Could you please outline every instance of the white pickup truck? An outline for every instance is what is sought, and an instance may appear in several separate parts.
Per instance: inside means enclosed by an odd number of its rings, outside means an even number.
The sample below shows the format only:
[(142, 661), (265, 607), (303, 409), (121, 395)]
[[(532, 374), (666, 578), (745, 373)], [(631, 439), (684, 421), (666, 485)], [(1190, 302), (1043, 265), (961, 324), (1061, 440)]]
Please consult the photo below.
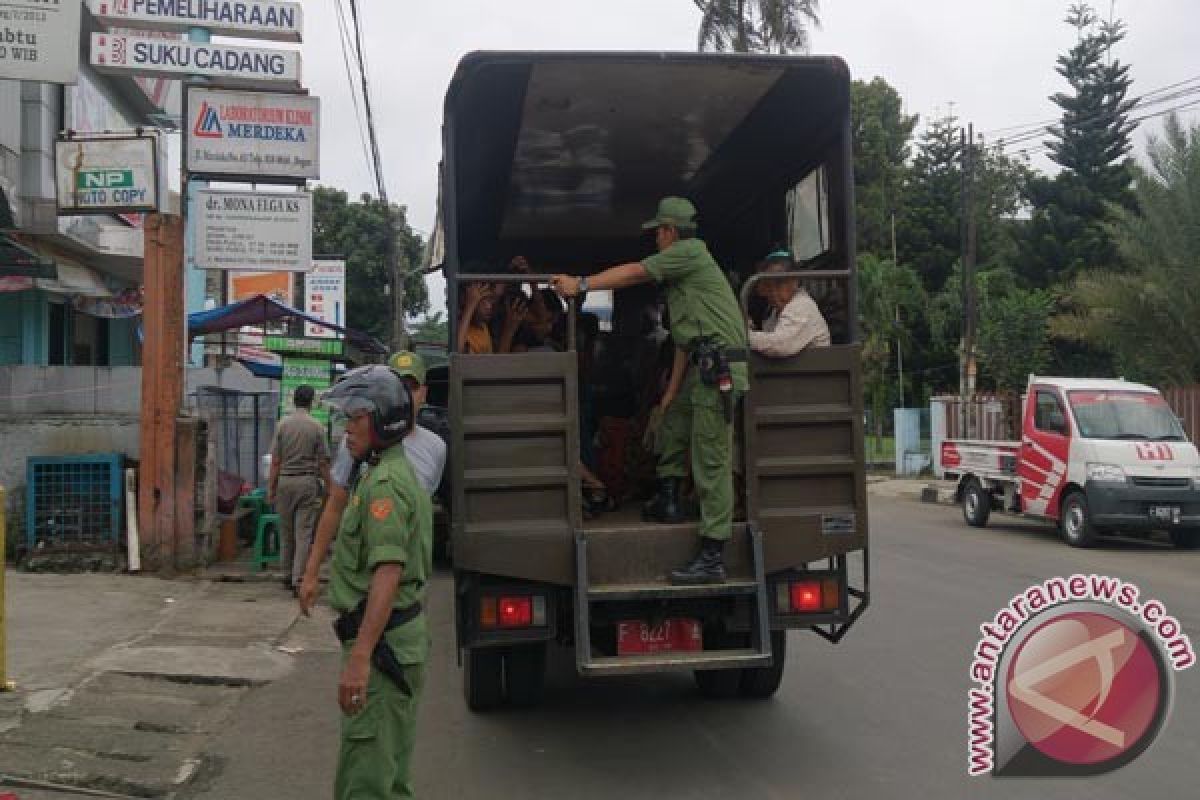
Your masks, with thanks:
[(1164, 529), (1178, 548), (1189, 549), (1200, 546), (1200, 457), (1162, 395), (1152, 387), (1120, 380), (1076, 379), (1031, 376), (1023, 404), (1021, 440), (1013, 442), (946, 440), (941, 447), (943, 477), (957, 481), (957, 494), (967, 524), (984, 527), (992, 510), (1005, 510), (1056, 522), (1067, 544), (1083, 548), (1095, 544), (1100, 535), (1111, 532), (1147, 534)]

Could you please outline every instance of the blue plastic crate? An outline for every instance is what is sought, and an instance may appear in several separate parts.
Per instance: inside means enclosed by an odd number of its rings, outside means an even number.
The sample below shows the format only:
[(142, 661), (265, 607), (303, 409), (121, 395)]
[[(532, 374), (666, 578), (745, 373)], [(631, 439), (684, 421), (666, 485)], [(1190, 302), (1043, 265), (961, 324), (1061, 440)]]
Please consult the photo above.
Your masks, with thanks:
[(105, 549), (117, 546), (122, 528), (123, 494), (122, 454), (113, 453), (74, 456), (32, 457), (27, 459), (26, 515), (26, 540), (31, 550), (41, 543), (44, 547), (74, 549)]

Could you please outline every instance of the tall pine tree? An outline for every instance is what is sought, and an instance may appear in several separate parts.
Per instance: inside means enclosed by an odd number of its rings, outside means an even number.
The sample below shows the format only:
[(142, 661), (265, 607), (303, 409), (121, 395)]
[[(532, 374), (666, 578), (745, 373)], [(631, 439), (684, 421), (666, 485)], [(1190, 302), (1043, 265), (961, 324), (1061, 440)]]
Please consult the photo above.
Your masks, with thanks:
[(1099, 22), (1093, 9), (1085, 4), (1072, 5), (1065, 21), (1079, 32), (1076, 44), (1057, 60), (1057, 71), (1068, 83), (1072, 91), (1055, 94), (1050, 99), (1063, 110), (1060, 124), (1047, 129), (1051, 137), (1046, 143), (1050, 150), (1049, 157), (1064, 169), (1054, 178), (1040, 178), (1030, 182), (1029, 194), (1033, 209), (1021, 270), (1034, 286), (1052, 286), (1073, 278), (1085, 269), (1118, 266), (1118, 252), (1108, 228), (1114, 207), (1133, 208), (1130, 135), (1137, 124), (1129, 120), (1129, 113), (1138, 101), (1127, 96), (1132, 83), (1128, 66), (1112, 57), (1112, 49), (1125, 38), (1125, 27), (1120, 21)]
[(961, 169), (962, 147), (957, 119), (952, 116), (945, 116), (932, 122), (919, 139), (916, 155), (906, 178), (904, 189), (904, 208), (898, 230), (899, 259), (918, 273), (927, 292), (934, 293), (942, 288), (953, 271), (961, 251)]
[(919, 117), (904, 113), (902, 99), (896, 90), (881, 77), (876, 77), (869, 83), (854, 81), (851, 88), (851, 107), (858, 253), (871, 253), (880, 258), (891, 258), (893, 216), (899, 216), (907, 161), (910, 155), (910, 140)]

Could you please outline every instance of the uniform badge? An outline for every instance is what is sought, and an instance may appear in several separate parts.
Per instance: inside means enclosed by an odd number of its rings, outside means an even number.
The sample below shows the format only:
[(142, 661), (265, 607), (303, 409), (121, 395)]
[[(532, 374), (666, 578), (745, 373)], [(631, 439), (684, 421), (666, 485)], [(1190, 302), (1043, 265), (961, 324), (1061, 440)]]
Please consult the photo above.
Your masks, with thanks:
[(392, 514), (393, 508), (393, 503), (390, 499), (382, 498), (371, 503), (370, 510), (371, 515), (377, 520), (381, 521), (385, 520)]

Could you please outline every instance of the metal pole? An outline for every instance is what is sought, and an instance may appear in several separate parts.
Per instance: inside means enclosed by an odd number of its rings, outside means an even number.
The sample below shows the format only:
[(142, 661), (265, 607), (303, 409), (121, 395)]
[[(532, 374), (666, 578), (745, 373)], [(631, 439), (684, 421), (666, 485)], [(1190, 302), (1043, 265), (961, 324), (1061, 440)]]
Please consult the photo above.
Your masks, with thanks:
[[(8, 679), (7, 672), (6, 650), (7, 645), (6, 610), (5, 575), (6, 571), (6, 563), (0, 563), (0, 692), (10, 692), (15, 690), (15, 683)], [(6, 547), (6, 494), (4, 486), (0, 486), (0, 558), (7, 552)]]

